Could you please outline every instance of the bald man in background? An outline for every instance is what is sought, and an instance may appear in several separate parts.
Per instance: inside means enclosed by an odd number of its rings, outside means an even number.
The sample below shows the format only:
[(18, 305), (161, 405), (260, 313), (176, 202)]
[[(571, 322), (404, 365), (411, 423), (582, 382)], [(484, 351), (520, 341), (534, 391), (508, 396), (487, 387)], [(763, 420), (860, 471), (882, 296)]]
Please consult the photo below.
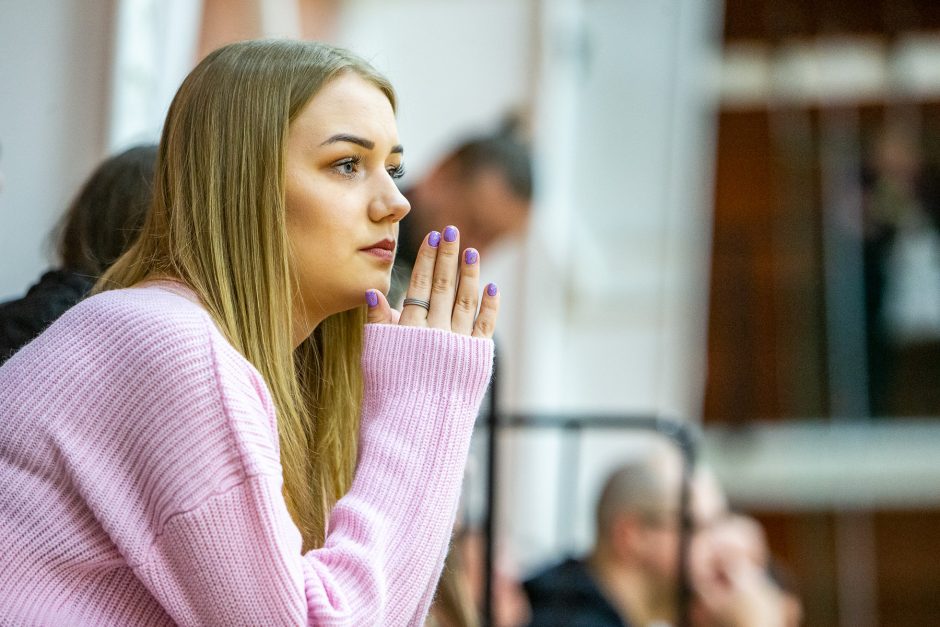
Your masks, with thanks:
[[(680, 547), (679, 500), (683, 460), (673, 447), (653, 446), (637, 459), (616, 469), (606, 480), (596, 506), (596, 542), (590, 553), (582, 559), (569, 559), (524, 583), (532, 611), (531, 627), (635, 627), (675, 625), (678, 620), (679, 551)], [(715, 534), (728, 517), (726, 499), (711, 474), (699, 471), (692, 482), (692, 513), (695, 527), (690, 558), (690, 572), (696, 596), (693, 614), (696, 627), (775, 627), (783, 624), (781, 599), (766, 574), (739, 555), (718, 559), (715, 554), (723, 545)]]
[(567, 626), (578, 627), (635, 627), (660, 622), (675, 623), (676, 589), (679, 542), (678, 521), (678, 487), (681, 476), (681, 461), (675, 451), (657, 446), (654, 451), (614, 471), (606, 481), (596, 507), (596, 541), (593, 549), (583, 560), (569, 559), (524, 583), (532, 608), (532, 626), (537, 627)]

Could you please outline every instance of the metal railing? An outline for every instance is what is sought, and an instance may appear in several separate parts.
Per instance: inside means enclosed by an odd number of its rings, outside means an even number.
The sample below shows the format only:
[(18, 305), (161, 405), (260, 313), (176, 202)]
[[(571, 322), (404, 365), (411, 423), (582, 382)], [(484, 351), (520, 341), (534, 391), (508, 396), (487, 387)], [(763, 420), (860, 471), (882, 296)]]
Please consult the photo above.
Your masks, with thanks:
[(689, 625), (688, 611), (691, 598), (691, 589), (688, 577), (688, 550), (693, 522), (690, 509), (690, 486), (697, 450), (697, 436), (686, 422), (652, 416), (623, 415), (515, 414), (501, 414), (498, 410), (498, 380), (495, 374), (489, 398), (489, 414), (485, 423), (487, 431), (486, 458), (486, 493), (484, 518), (485, 558), (483, 624), (490, 627), (493, 623), (493, 584), (495, 573), (496, 510), (497, 506), (496, 487), (500, 461), (498, 434), (506, 429), (539, 430), (555, 430), (573, 434), (575, 438), (569, 438), (565, 466), (576, 470), (565, 476), (559, 484), (560, 495), (574, 495), (578, 479), (577, 470), (580, 466), (580, 437), (586, 430), (641, 431), (660, 435), (680, 450), (682, 461), (682, 478), (680, 492), (679, 527), (680, 531), (678, 574), (678, 626), (685, 627)]

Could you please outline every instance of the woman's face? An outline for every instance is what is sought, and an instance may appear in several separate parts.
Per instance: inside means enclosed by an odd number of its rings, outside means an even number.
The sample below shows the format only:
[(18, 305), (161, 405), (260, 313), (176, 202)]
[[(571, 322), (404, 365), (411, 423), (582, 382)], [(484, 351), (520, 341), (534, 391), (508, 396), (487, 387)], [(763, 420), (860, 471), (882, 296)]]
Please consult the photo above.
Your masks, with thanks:
[(286, 222), (294, 270), (298, 279), (300, 292), (295, 313), (295, 342), (299, 343), (327, 316), (362, 305), (367, 288), (388, 292), (398, 232), (398, 222), (411, 210), (408, 202), (398, 189), (395, 179), (401, 173), (402, 155), (394, 113), (387, 98), (376, 86), (350, 71), (330, 81), (308, 102), (289, 127), (286, 151)]

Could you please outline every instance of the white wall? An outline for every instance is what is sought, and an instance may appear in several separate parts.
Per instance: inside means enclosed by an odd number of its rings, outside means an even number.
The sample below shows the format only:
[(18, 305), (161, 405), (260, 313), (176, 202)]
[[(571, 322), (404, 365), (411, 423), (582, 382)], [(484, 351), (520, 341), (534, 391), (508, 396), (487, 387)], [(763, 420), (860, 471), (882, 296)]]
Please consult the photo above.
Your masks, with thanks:
[(940, 506), (940, 466), (937, 462), (937, 452), (940, 448), (940, 426), (933, 420), (918, 417), (913, 419), (894, 419), (882, 422), (835, 421), (815, 419), (776, 423), (753, 423), (746, 430), (716, 427), (706, 430), (702, 452), (726, 490), (733, 505), (747, 509), (778, 511), (825, 511), (887, 509), (922, 509)]
[(109, 52), (112, 28), (113, 2), (98, 0), (33, 0), (29, 2), (0, 0), (0, 170), (5, 181), (0, 200), (0, 299), (18, 296), (51, 264), (45, 246), (47, 235), (84, 178), (105, 154), (108, 105)]
[(350, 0), (342, 5), (336, 43), (349, 48), (364, 57), (390, 78), (399, 96), (399, 134), (406, 151), (407, 182), (419, 176), (454, 143), (470, 133), (491, 131), (505, 113), (528, 102), (533, 64), (533, 3), (529, 0)]
[[(701, 415), (705, 370), (715, 116), (714, 86), (707, 81), (719, 53), (720, 3), (630, 0), (544, 1), (541, 60), (543, 81), (537, 102), (538, 212), (530, 243), (525, 318), (527, 322), (520, 407), (533, 411), (574, 414), (655, 415), (697, 420)], [(521, 568), (528, 569), (559, 550), (582, 549), (591, 541), (592, 502), (604, 474), (635, 451), (636, 435), (605, 433), (584, 441), (577, 493), (560, 496), (553, 480), (576, 471), (566, 466), (562, 437), (541, 435), (507, 445), (505, 516)], [(572, 522), (568, 531), (554, 528), (559, 511)]]
[[(706, 81), (717, 54), (720, 16), (715, 3), (598, 0), (591, 2), (550, 2), (546, 5), (580, 5), (581, 34), (566, 10), (559, 12), (561, 24), (546, 24), (543, 91), (539, 100), (539, 218), (535, 235), (544, 251), (541, 263), (532, 265), (533, 283), (543, 276), (544, 254), (550, 257), (556, 272), (539, 290), (555, 285), (557, 315), (564, 327), (564, 336), (546, 344), (533, 336), (526, 404), (536, 408), (647, 413), (699, 418), (704, 378), (715, 115), (714, 87)], [(556, 385), (545, 386), (543, 363), (565, 364), (550, 373)], [(546, 308), (541, 300), (530, 316)], [(571, 102), (563, 108), (556, 103), (567, 98)]]
[(111, 67), (112, 85), (110, 92), (110, 107), (108, 141), (109, 153), (118, 153), (138, 143), (158, 143), (169, 106), (180, 85), (195, 65), (203, 5), (202, 0), (119, 0), (118, 18), (115, 30), (114, 60)]

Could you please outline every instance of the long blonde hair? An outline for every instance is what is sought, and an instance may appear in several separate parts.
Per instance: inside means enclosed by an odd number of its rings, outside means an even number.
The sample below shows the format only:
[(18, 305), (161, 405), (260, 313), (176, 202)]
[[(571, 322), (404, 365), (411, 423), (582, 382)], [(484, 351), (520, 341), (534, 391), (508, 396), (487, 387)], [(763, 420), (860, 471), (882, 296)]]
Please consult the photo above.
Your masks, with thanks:
[(356, 460), (362, 390), (360, 359), (365, 313), (363, 307), (330, 316), (294, 351), (292, 340), (293, 299), (299, 298), (285, 225), (285, 149), (289, 124), (328, 81), (342, 73), (354, 72), (383, 91), (395, 109), (396, 99), (390, 83), (363, 60), (345, 50), (314, 42), (274, 40), (233, 43), (209, 54), (186, 78), (171, 104), (164, 127), (156, 167), (153, 205), (138, 240), (102, 277), (95, 289), (102, 290), (131, 286), (153, 276), (180, 279), (196, 292), (227, 339), (261, 373), (272, 395), (277, 414), (286, 504), (304, 539), (304, 551), (323, 545), (327, 513), (351, 485)]

